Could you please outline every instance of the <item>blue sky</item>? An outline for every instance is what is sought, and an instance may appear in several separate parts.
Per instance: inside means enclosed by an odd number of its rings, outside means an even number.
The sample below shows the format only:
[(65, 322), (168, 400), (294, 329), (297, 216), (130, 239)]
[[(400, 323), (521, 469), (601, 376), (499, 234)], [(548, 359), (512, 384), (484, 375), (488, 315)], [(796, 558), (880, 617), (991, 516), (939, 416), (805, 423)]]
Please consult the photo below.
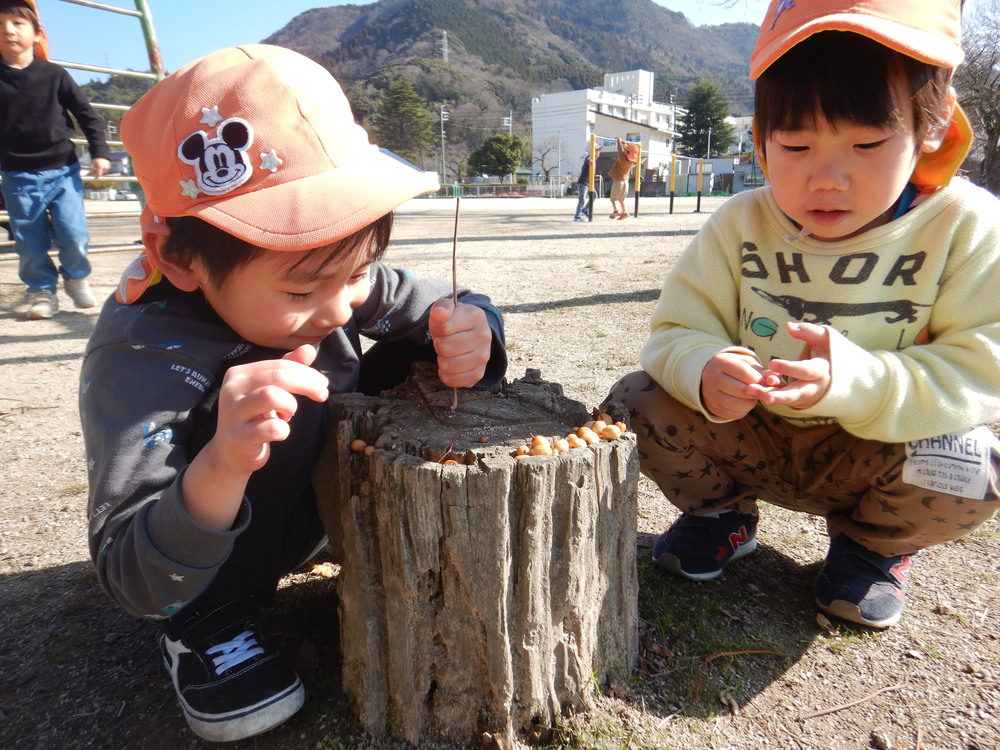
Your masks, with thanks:
[[(258, 3), (251, 0), (148, 0), (164, 63), (168, 71), (175, 70), (187, 62), (224, 47), (259, 41), (282, 27), (295, 16), (311, 8), (350, 4), (325, 0), (281, 0), (277, 2)], [(40, 13), (50, 39), (53, 59), (112, 67), (147, 70), (149, 66), (138, 20), (131, 17), (53, 0), (39, 0)], [(759, 23), (767, 6), (767, 0), (656, 0), (660, 5), (683, 12), (694, 24), (735, 22)], [(128, 0), (103, 0), (108, 4), (134, 10), (134, 4)], [(74, 78), (82, 82), (93, 78), (95, 74), (74, 72)]]

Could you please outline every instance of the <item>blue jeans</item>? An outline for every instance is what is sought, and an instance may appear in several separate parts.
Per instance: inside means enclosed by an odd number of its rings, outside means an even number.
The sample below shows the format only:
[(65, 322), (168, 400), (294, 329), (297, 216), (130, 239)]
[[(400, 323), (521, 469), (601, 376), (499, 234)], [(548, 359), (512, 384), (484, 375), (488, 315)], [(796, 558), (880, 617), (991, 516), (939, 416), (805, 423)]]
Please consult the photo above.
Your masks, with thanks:
[[(67, 278), (78, 279), (87, 277), (91, 272), (91, 265), (87, 257), (89, 239), (83, 203), (83, 185), (78, 162), (62, 168), (35, 172), (2, 171), (2, 188), (19, 262), (19, 276), (31, 294), (40, 291), (55, 292), (60, 273)], [(58, 248), (59, 269), (48, 253), (53, 244)]]
[(575, 217), (580, 217), (587, 203), (588, 197), (588, 191), (589, 185), (585, 183), (578, 183), (577, 187), (578, 189), (578, 201), (575, 214)]

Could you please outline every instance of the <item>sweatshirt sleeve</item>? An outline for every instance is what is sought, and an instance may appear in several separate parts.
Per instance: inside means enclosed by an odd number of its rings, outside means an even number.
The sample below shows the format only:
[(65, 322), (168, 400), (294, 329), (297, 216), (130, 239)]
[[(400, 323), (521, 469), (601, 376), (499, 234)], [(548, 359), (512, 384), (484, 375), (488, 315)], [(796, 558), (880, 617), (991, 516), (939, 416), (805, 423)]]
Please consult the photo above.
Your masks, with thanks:
[(666, 391), (690, 408), (701, 412), (712, 422), (725, 421), (709, 413), (701, 404), (700, 389), (702, 372), (711, 358), (723, 350), (753, 355), (753, 351), (739, 344), (739, 259), (724, 248), (740, 247), (739, 239), (726, 229), (726, 219), (736, 207), (734, 200), (714, 214), (682, 254), (668, 275), (651, 318), (649, 336), (639, 355), (640, 365)]
[[(81, 370), (80, 411), (90, 484), (89, 517), (90, 552), (102, 587), (126, 612), (156, 618), (169, 616), (207, 587), (231, 552), (234, 542), (249, 522), (249, 506), (246, 500), (232, 528), (221, 534), (201, 528), (184, 511), (181, 492), (182, 473), (206, 435), (216, 368), (181, 342), (137, 330), (141, 325), (130, 328), (126, 336), (112, 336), (88, 347)], [(155, 400), (145, 396), (150, 390), (156, 393)], [(103, 332), (99, 321), (97, 335)]]
[[(374, 263), (371, 272), (371, 292), (367, 300), (355, 313), (359, 334), (372, 339), (386, 341), (407, 339), (419, 344), (429, 344), (431, 340), (428, 323), (430, 309), (435, 301), (452, 297), (452, 282), (438, 279), (421, 279), (409, 271), (392, 268), (381, 263)], [(485, 374), (477, 386), (490, 387), (499, 382), (506, 373), (507, 362), (503, 321), (501, 314), (487, 296), (459, 287), (459, 303), (474, 305), (484, 310), (493, 336), (491, 355)]]
[(105, 136), (105, 123), (95, 110), (80, 88), (64, 70), (59, 91), (60, 102), (64, 108), (72, 114), (88, 143), (91, 158), (109, 158), (109, 149)]
[[(810, 409), (798, 411), (796, 415), (834, 416), (846, 430), (860, 437), (888, 442), (902, 442), (931, 437), (977, 426), (1000, 418), (1000, 290), (1000, 224), (994, 219), (1000, 206), (992, 196), (986, 197), (990, 204), (968, 213), (949, 236), (950, 247), (940, 249), (950, 254), (931, 313), (926, 340), (898, 350), (866, 351), (831, 328), (831, 385), (826, 395)], [(924, 232), (925, 239), (933, 244), (934, 230)]]

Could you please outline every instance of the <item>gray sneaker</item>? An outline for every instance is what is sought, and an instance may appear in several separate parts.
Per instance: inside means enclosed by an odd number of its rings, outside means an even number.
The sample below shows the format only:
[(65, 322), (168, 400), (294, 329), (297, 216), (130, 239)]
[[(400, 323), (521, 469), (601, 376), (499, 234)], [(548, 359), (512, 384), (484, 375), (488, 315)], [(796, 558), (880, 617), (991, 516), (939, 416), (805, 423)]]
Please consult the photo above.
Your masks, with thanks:
[(76, 279), (66, 278), (64, 284), (64, 288), (66, 293), (73, 301), (76, 308), (80, 309), (93, 308), (96, 304), (96, 300), (94, 295), (86, 278)]
[(58, 300), (55, 293), (44, 291), (39, 291), (28, 295), (30, 304), (27, 313), (27, 318), (31, 320), (44, 319), (52, 318), (59, 310)]

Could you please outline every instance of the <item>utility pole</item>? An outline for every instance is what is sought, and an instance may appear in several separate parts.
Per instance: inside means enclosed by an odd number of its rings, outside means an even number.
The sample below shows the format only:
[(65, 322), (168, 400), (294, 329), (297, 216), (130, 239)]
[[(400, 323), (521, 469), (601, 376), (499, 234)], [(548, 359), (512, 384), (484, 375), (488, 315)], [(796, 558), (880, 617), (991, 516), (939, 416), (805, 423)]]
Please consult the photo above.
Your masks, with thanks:
[(712, 128), (708, 127), (708, 132), (706, 156), (705, 158), (710, 158), (711, 144)]
[(446, 139), (445, 128), (444, 123), (450, 119), (449, 114), (445, 109), (445, 105), (442, 103), (440, 110), (440, 127), (441, 149), (441, 180), (444, 184), (446, 177), (445, 141)]
[(561, 127), (557, 127), (557, 132), (558, 150), (557, 152), (558, 156), (558, 160), (556, 170), (557, 175), (561, 175), (561, 161), (562, 163), (561, 154)]
[(508, 135), (512, 135), (512, 110), (509, 110), (509, 115), (505, 117), (501, 117), (501, 126), (507, 126), (508, 130)]

